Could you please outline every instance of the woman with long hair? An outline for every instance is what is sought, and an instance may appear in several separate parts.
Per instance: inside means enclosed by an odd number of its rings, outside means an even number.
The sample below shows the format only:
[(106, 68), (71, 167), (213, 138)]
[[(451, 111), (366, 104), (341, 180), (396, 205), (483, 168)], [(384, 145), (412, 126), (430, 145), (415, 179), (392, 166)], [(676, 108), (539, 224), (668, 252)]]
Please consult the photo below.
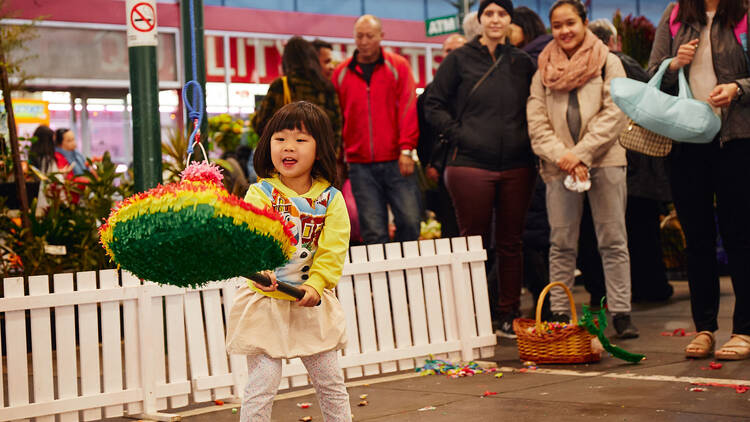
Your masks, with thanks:
[(29, 163), (40, 171), (41, 177), (37, 200), (37, 204), (34, 212), (38, 216), (42, 215), (49, 204), (49, 199), (47, 195), (49, 191), (48, 187), (53, 180), (48, 177), (60, 171), (67, 172), (71, 168), (58, 169), (56, 157), (55, 144), (55, 133), (52, 129), (45, 125), (39, 125), (32, 135), (35, 139), (30, 148), (29, 157)]
[(545, 26), (538, 14), (528, 7), (521, 6), (515, 9), (513, 19), (511, 25), (511, 42), (517, 47), (526, 52), (536, 61), (538, 56), (547, 44), (552, 40), (552, 36), (548, 34)]
[[(295, 101), (307, 101), (319, 106), (325, 111), (331, 121), (335, 137), (337, 156), (341, 145), (341, 128), (342, 122), (338, 98), (332, 83), (325, 77), (319, 61), (317, 52), (311, 43), (298, 36), (294, 36), (287, 41), (282, 57), (282, 69), (284, 76), (275, 79), (270, 85), (267, 93), (263, 100), (256, 110), (252, 123), (255, 130), (261, 136), (267, 121), (283, 106), (287, 103)], [(285, 99), (285, 91), (291, 95)]]
[[(539, 68), (532, 82), (527, 113), (532, 148), (541, 160), (541, 174), (547, 185), (546, 199), (550, 232), (549, 278), (573, 286), (580, 226), (585, 194), (589, 200), (605, 276), (608, 309), (613, 313), (613, 324), (619, 338), (632, 338), (640, 335), (631, 320), (631, 282), (625, 222), (626, 188), (626, 152), (617, 142), (617, 136), (625, 127), (627, 119), (610, 97), (610, 82), (614, 78), (627, 76), (620, 61), (587, 27), (588, 21), (585, 6), (578, 0), (558, 0), (550, 8), (550, 20), (553, 39), (539, 55)], [(561, 290), (551, 290), (551, 308), (554, 320), (569, 320), (567, 297)]]
[(41, 125), (36, 128), (33, 134), (34, 141), (30, 147), (29, 158), (29, 162), (40, 171), (44, 174), (50, 172), (55, 163), (55, 146), (54, 139), (55, 133), (52, 129), (45, 125)]
[(683, 68), (694, 97), (707, 102), (722, 119), (721, 130), (714, 140), (707, 144), (675, 143), (668, 159), (672, 193), (677, 213), (685, 235), (692, 316), (697, 333), (685, 349), (686, 357), (701, 358), (710, 356), (714, 350), (720, 292), (716, 247), (715, 200), (719, 229), (729, 261), (729, 270), (735, 295), (735, 303), (731, 338), (714, 354), (717, 359), (737, 360), (750, 358), (750, 218), (750, 198), (747, 187), (750, 177), (750, 75), (746, 48), (738, 42), (735, 30), (747, 17), (747, 2), (738, 0), (681, 0), (667, 8), (658, 26), (649, 62), (649, 71), (653, 74), (664, 60), (672, 59), (661, 85), (663, 91), (676, 94), (679, 68)]
[(454, 205), (461, 235), (482, 235), (486, 247), (492, 244), (490, 228), (494, 217), (494, 236), (499, 297), (493, 308), (497, 335), (515, 339), (512, 322), (519, 314), (521, 286), (523, 279), (522, 234), (524, 222), (536, 176), (526, 123), (525, 106), (530, 84), (535, 68), (533, 60), (525, 53), (511, 44), (507, 35), (514, 11), (512, 1), (483, 0), (479, 7), (478, 19), (482, 26), (482, 33), (444, 58), (425, 100), (425, 109), (429, 123), (452, 143), (443, 176)]

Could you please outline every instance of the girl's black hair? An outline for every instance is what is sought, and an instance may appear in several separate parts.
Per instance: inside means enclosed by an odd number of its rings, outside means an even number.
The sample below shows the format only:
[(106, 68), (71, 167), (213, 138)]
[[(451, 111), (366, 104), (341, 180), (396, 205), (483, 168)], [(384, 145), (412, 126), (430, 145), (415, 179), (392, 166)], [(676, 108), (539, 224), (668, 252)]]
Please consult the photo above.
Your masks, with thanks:
[(517, 46), (520, 48), (529, 43), (538, 37), (547, 33), (546, 27), (540, 17), (531, 9), (525, 6), (515, 7), (512, 22), (520, 27), (524, 36), (524, 40), (521, 45)]
[(60, 128), (55, 131), (54, 142), (55, 140), (55, 146), (56, 146), (60, 147), (62, 144), (65, 133), (66, 133), (71, 130), (67, 128)]
[(49, 167), (55, 160), (55, 146), (54, 139), (55, 133), (52, 129), (45, 125), (39, 125), (33, 133), (35, 140), (30, 147), (29, 156), (30, 163), (37, 168), (46, 173)]
[(270, 144), (273, 134), (286, 129), (291, 130), (295, 129), (303, 131), (310, 135), (316, 141), (316, 158), (311, 172), (312, 178), (323, 178), (333, 185), (337, 184), (336, 158), (334, 144), (334, 134), (330, 120), (324, 111), (316, 105), (306, 101), (299, 101), (285, 105), (274, 114), (268, 122), (260, 138), (254, 154), (253, 165), (258, 176), (264, 178), (272, 177), (277, 171), (272, 164)]
[[(733, 27), (742, 20), (748, 8), (746, 0), (720, 0), (716, 12), (715, 18), (723, 27)], [(705, 0), (679, 0), (679, 10), (677, 14), (677, 21), (687, 24), (696, 23), (706, 26), (707, 22)]]
[(294, 36), (287, 41), (282, 57), (282, 68), (284, 75), (296, 74), (300, 77), (310, 80), (317, 89), (324, 90), (334, 90), (333, 85), (324, 75), (318, 59), (318, 53), (314, 46), (309, 42), (298, 36)]
[(582, 22), (586, 22), (587, 16), (587, 10), (584, 4), (579, 0), (557, 0), (551, 7), (549, 13), (549, 17), (551, 21), (552, 13), (559, 7), (565, 5), (571, 5), (574, 9), (577, 15), (581, 18)]

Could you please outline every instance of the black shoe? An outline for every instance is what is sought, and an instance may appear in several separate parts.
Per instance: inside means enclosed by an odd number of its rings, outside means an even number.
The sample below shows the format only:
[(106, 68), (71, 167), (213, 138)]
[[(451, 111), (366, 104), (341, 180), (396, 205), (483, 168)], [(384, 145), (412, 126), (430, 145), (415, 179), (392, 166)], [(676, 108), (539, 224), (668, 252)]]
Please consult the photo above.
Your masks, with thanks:
[(552, 313), (550, 319), (549, 317), (548, 322), (569, 323), (570, 323), (570, 317), (568, 314), (562, 313)]
[(618, 314), (614, 314), (612, 322), (617, 334), (617, 337), (621, 339), (626, 339), (635, 338), (639, 337), (639, 330), (634, 326), (628, 313), (622, 313)]
[(493, 324), (496, 336), (512, 339), (516, 339), (517, 337), (513, 328), (513, 320), (519, 316), (515, 313), (511, 313), (500, 317), (496, 324)]

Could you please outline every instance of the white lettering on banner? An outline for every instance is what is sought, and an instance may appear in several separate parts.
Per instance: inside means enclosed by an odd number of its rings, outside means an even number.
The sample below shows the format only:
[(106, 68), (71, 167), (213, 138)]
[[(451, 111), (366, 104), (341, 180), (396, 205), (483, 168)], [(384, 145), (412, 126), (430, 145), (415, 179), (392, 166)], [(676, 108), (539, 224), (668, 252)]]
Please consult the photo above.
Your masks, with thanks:
[(247, 74), (246, 50), (245, 49), (249, 40), (245, 40), (243, 41), (235, 38), (235, 44), (237, 56), (237, 60), (236, 73), (234, 68), (232, 70), (233, 76), (237, 76), (241, 78), (246, 78)]
[(215, 76), (222, 76), (222, 78), (224, 74), (223, 59), (219, 60), (217, 53), (217, 41), (222, 38), (212, 37), (206, 37), (205, 45), (206, 63), (206, 71), (208, 75)]
[[(228, 72), (232, 83), (269, 83), (282, 74), (281, 63), (285, 39), (247, 38), (228, 37), (230, 44), (228, 51), (230, 55)], [(223, 44), (226, 38), (219, 36), (210, 36), (205, 37), (206, 53), (207, 82), (224, 82), (225, 74), (223, 53), (224, 49)], [(418, 46), (385, 46), (386, 50), (394, 52), (403, 56), (409, 61), (415, 81), (418, 87), (424, 87), (428, 80), (426, 72), (428, 68), (426, 47)], [(333, 58), (339, 62), (353, 55), (357, 47), (352, 43), (333, 43)], [(431, 57), (433, 75), (442, 55), (439, 49), (433, 49)]]
[(157, 31), (156, 0), (126, 0), (127, 43), (128, 47), (147, 46), (154, 46), (158, 45)]

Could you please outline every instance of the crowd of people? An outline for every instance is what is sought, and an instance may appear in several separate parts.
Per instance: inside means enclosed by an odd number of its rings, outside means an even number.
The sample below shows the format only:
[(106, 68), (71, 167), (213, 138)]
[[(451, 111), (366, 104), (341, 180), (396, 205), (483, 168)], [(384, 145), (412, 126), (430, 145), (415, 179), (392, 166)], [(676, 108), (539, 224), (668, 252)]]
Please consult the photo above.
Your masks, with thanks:
[[(378, 17), (365, 14), (354, 23), (355, 53), (334, 67), (331, 44), (294, 37), (287, 44), (282, 60), (284, 75), (272, 83), (252, 122), (261, 138), (251, 160), (259, 181), (249, 186), (244, 199), (258, 207), (271, 207), (281, 214), (298, 244), (288, 264), (262, 273), (269, 281), (259, 284), (257, 274), (239, 288), (229, 316), (226, 350), (248, 356), (248, 381), (243, 398), (241, 421), (270, 420), (272, 405), (281, 377), (282, 359), (300, 357), (312, 380), (326, 421), (352, 421), (349, 399), (337, 355), (347, 341), (343, 309), (332, 291), (341, 276), (353, 227), (365, 244), (418, 240), (422, 210), (427, 202), (446, 229), (445, 235), (481, 235), (488, 252), (488, 276), (496, 334), (514, 338), (513, 320), (520, 316), (521, 288), (525, 282), (536, 299), (551, 280), (571, 286), (580, 267), (594, 306), (605, 297), (618, 338), (637, 338), (640, 332), (630, 317), (633, 300), (664, 300), (672, 295), (659, 251), (659, 216), (661, 204), (672, 199), (685, 232), (692, 311), (697, 333), (684, 350), (685, 357), (737, 360), (750, 358), (750, 198), (745, 195), (750, 149), (750, 64), (743, 46), (735, 40), (734, 26), (747, 17), (746, 7), (726, 0), (682, 0), (669, 6), (659, 24), (647, 71), (621, 51), (618, 34), (609, 21), (589, 22), (584, 4), (578, 0), (557, 0), (549, 10), (550, 35), (532, 9), (514, 6), (511, 0), (481, 0), (478, 10), (464, 22), (467, 34), (448, 37), (444, 44), (445, 56), (433, 80), (417, 99), (415, 82), (407, 59), (380, 46), (385, 33)], [(720, 133), (708, 144), (677, 144), (664, 160), (625, 151), (618, 141), (629, 120), (613, 100), (610, 82), (619, 77), (646, 81), (666, 59), (672, 59), (659, 89), (674, 94), (679, 69), (684, 68), (695, 97), (710, 104), (723, 121)], [(736, 299), (731, 339), (715, 351), (719, 298), (714, 201)], [(554, 289), (544, 309), (545, 321), (569, 322), (567, 296)], [(417, 179), (418, 162), (436, 187), (423, 201)], [(298, 301), (278, 289), (283, 283), (301, 289)], [(394, 216), (395, 232), (389, 232), (389, 212)]]
[[(730, 260), (729, 267), (737, 300), (732, 339), (715, 354), (726, 359), (750, 357), (750, 248), (749, 201), (741, 190), (748, 176), (741, 160), (750, 158), (750, 127), (747, 122), (750, 82), (745, 53), (731, 32), (746, 12), (745, 7), (721, 0), (680, 0), (678, 20), (686, 25), (673, 37), (670, 31), (671, 5), (660, 22), (647, 70), (623, 52), (616, 29), (607, 19), (589, 22), (584, 4), (577, 0), (557, 0), (549, 10), (550, 32), (533, 9), (514, 6), (512, 0), (482, 0), (477, 11), (468, 14), (463, 21), (464, 35), (453, 34), (444, 41), (444, 57), (432, 81), (419, 96), (407, 59), (380, 46), (386, 34), (378, 17), (362, 15), (354, 24), (355, 53), (334, 67), (331, 44), (294, 37), (288, 41), (283, 57), (284, 76), (273, 82), (252, 123), (260, 134), (268, 120), (282, 105), (303, 99), (321, 107), (332, 122), (338, 171), (333, 185), (344, 189), (352, 225), (352, 235), (365, 244), (417, 240), (424, 209), (433, 210), (445, 236), (481, 235), (490, 255), (487, 264), (494, 327), (498, 335), (515, 338), (511, 322), (520, 315), (520, 290), (525, 284), (536, 299), (551, 279), (572, 286), (579, 268), (595, 308), (604, 296), (619, 338), (635, 338), (640, 334), (630, 316), (632, 302), (667, 300), (672, 294), (661, 255), (659, 217), (673, 200), (685, 233), (693, 316), (699, 333), (685, 350), (686, 356), (706, 357), (714, 350), (718, 296), (714, 202), (718, 211), (718, 225)], [(712, 143), (704, 145), (678, 144), (667, 158), (656, 158), (625, 150), (617, 141), (628, 120), (610, 96), (610, 81), (621, 76), (646, 82), (664, 59), (675, 57), (660, 88), (673, 93), (679, 68), (684, 67), (696, 98), (707, 101), (723, 119), (722, 131)], [(566, 297), (554, 289), (544, 307), (543, 318), (553, 321), (568, 321)], [(415, 161), (435, 188), (420, 193)], [(389, 234), (389, 213), (396, 228)]]

